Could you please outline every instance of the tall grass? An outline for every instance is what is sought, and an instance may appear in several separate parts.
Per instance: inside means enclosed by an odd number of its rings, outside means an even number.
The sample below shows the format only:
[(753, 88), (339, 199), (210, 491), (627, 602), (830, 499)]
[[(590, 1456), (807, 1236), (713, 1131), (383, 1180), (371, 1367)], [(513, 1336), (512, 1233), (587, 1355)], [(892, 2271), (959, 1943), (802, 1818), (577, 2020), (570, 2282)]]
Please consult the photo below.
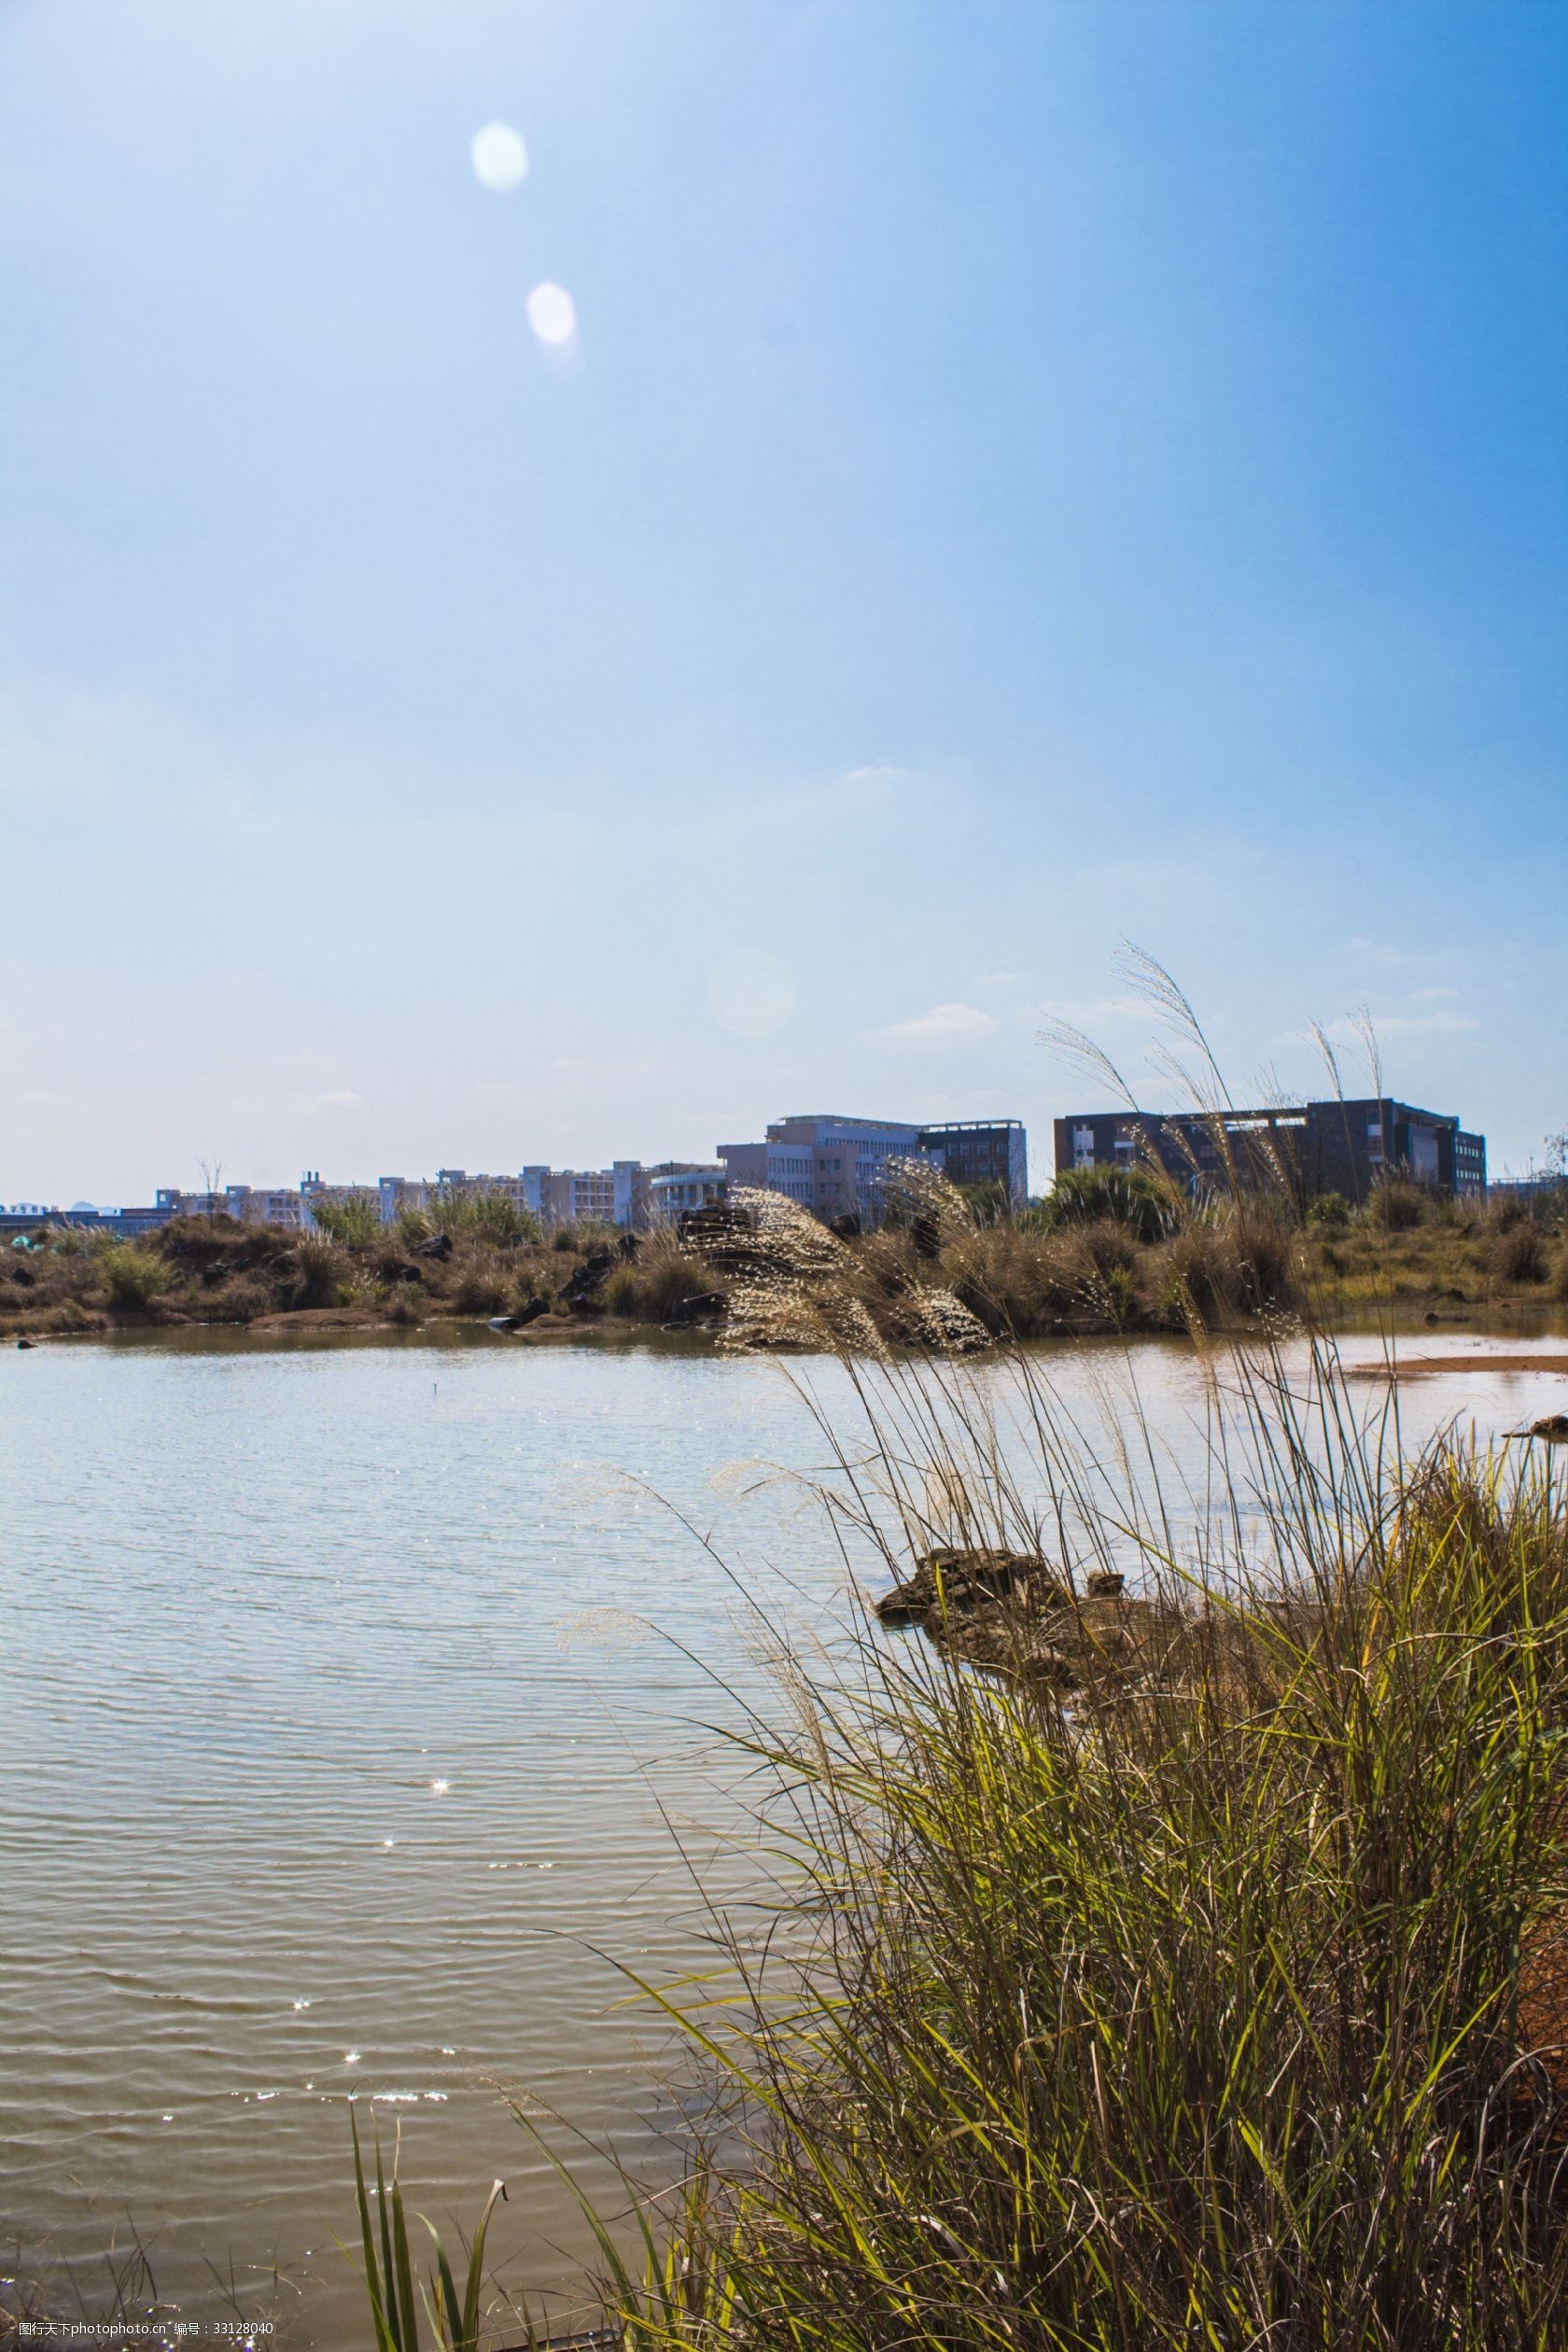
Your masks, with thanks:
[(754, 1718), (740, 1743), (759, 1772), (758, 1819), (778, 1860), (767, 1933), (735, 1923), (720, 2005), (649, 1989), (713, 2072), (714, 2104), (679, 2201), (651, 2219), (647, 2269), (622, 2266), (605, 2232), (605, 2305), (628, 2345), (889, 2352), (915, 2345), (1213, 2352), (1510, 2352), (1568, 2341), (1568, 1511), (1548, 1463), (1444, 1441), (1408, 1457), (1393, 1401), (1358, 1407), (1329, 1347), (1263, 1345), (1214, 1380), (1207, 1469), (1195, 1488), (1158, 1475), (1157, 1437), (1129, 1393), (1097, 1449), (1026, 1350), (987, 1364), (845, 1357), (853, 1411), (814, 1403), (832, 1466), (819, 1491), (850, 1561), (905, 1575), (911, 1554), (944, 1542), (1038, 1552), (1079, 1593), (1092, 1567), (1121, 1569), (1148, 1604), (1142, 1633), (1067, 1691), (1002, 1672), (974, 1673), (918, 1636), (889, 1637), (861, 1619), (840, 1652), (789, 1660), (775, 1719)]
[(1318, 1360), (1302, 1407), (1277, 1364), (1254, 1372), (1215, 1462), (1226, 1483), (1183, 1543), (1155, 1497), (1112, 1511), (1103, 1467), (1073, 1463), (1046, 1393), (1025, 1365), (1017, 1402), (1038, 1428), (1051, 1510), (1029, 1507), (973, 1392), (881, 1375), (863, 1384), (870, 1443), (844, 1449), (835, 1509), (890, 1554), (931, 1532), (931, 1470), (974, 1535), (1038, 1541), (1052, 1520), (1080, 1557), (1134, 1554), (1174, 1640), (1064, 1701), (1046, 1691), (864, 1641), (855, 1681), (795, 1681), (796, 1728), (752, 1743), (783, 1804), (791, 1857), (780, 1889), (796, 1939), (789, 1963), (736, 1946), (744, 2021), (726, 2032), (685, 2015), (726, 2086), (722, 2134), (694, 2170), (677, 2239), (679, 2296), (622, 2281), (622, 2312), (639, 2345), (1128, 2346), (1548, 2346), (1568, 2329), (1568, 1992), (1545, 1967), (1568, 1925), (1563, 1758), (1568, 1721), (1568, 1523), (1546, 1474), (1445, 1446), (1407, 1465), (1353, 1418), (1331, 1364)]

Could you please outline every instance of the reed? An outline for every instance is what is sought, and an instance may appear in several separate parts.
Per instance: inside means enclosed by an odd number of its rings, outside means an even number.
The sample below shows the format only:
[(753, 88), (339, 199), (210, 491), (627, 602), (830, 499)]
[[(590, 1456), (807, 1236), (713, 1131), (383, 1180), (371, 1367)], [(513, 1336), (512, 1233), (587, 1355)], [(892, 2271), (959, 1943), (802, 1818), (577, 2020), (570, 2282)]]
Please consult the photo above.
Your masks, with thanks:
[(1407, 1456), (1393, 1398), (1359, 1405), (1328, 1343), (1264, 1344), (1213, 1365), (1208, 1469), (1199, 1486), (1173, 1488), (1129, 1387), (1096, 1447), (1029, 1350), (987, 1361), (843, 1354), (847, 1415), (801, 1381), (830, 1458), (817, 1497), (862, 1581), (940, 1544), (1036, 1553), (1078, 1595), (1096, 1567), (1128, 1575), (1161, 1636), (1063, 1687), (855, 1619), (836, 1651), (785, 1659), (774, 1716), (753, 1719), (738, 1743), (759, 1775), (758, 1827), (778, 1859), (765, 1935), (730, 1924), (722, 1998), (644, 1987), (713, 2073), (714, 2103), (678, 2205), (643, 2217), (647, 2259), (634, 2267), (600, 2225), (608, 2320), (627, 2346), (890, 2352), (913, 2345), (1298, 2352), (1505, 2352), (1561, 2345), (1568, 2314), (1568, 1510), (1547, 1455), (1507, 1459), (1449, 1440)]
[(1060, 1693), (863, 1636), (852, 1677), (793, 1676), (794, 1727), (751, 1739), (793, 1848), (778, 1894), (793, 1933), (734, 1953), (745, 2014), (733, 2029), (669, 2006), (719, 2071), (723, 2127), (695, 2172), (676, 2239), (679, 2300), (657, 2280), (619, 2283), (620, 2317), (637, 2345), (1064, 2346), (1509, 2346), (1560, 2344), (1568, 2306), (1568, 1985), (1549, 1964), (1568, 1926), (1562, 1745), (1568, 1728), (1568, 1524), (1547, 1474), (1446, 1445), (1407, 1464), (1356, 1417), (1330, 1360), (1315, 1360), (1300, 1404), (1277, 1360), (1255, 1367), (1214, 1459), (1228, 1483), (1183, 1546), (1158, 1495), (1112, 1497), (1106, 1465), (1075, 1461), (1048, 1393), (1021, 1364), (1014, 1401), (1022, 1426), (1036, 1416), (1046, 1509), (1000, 1461), (994, 1413), (961, 1379), (863, 1375), (864, 1423), (831, 1502), (841, 1521), (890, 1556), (933, 1535), (932, 1491), (973, 1539), (1037, 1544), (1054, 1528), (1079, 1555), (1135, 1563), (1182, 1638), (1153, 1670)]

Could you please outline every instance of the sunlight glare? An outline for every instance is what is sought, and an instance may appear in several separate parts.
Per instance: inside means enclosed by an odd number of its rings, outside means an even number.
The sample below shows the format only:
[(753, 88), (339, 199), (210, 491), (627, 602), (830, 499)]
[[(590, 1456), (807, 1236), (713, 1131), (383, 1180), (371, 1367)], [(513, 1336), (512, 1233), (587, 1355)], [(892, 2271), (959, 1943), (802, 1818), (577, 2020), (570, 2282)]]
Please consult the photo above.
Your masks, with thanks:
[(577, 332), (577, 314), (572, 296), (562, 287), (548, 279), (535, 287), (526, 298), (526, 309), (529, 324), (537, 339), (547, 347), (559, 350), (572, 343)]
[(495, 192), (510, 192), (517, 189), (528, 173), (528, 157), (521, 134), (510, 125), (494, 120), (482, 127), (471, 138), (469, 150), (472, 168), (481, 184)]

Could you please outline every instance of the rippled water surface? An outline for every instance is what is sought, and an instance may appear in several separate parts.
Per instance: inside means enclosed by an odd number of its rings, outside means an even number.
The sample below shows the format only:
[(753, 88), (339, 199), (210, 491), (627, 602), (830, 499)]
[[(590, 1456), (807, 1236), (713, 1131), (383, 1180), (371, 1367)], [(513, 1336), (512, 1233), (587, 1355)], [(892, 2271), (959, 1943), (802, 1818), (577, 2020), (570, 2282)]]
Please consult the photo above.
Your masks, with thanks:
[[(819, 1462), (823, 1444), (777, 1365), (678, 1351), (428, 1341), (284, 1345), (205, 1332), (166, 1341), (53, 1345), (0, 1355), (0, 2161), (6, 2236), (34, 2273), (72, 2264), (91, 2299), (96, 2257), (134, 2221), (162, 2294), (203, 2315), (223, 2307), (206, 2265), (232, 2274), (241, 2308), (274, 2311), (299, 2346), (357, 2341), (360, 2318), (349, 2262), (348, 2112), (403, 2121), (403, 2169), (426, 2210), (471, 2212), (493, 2174), (511, 2184), (499, 2249), (519, 2284), (564, 2277), (584, 2243), (570, 2204), (507, 2108), (503, 2090), (521, 2090), (654, 2177), (670, 2170), (673, 2106), (653, 2023), (623, 2000), (613, 1959), (659, 1978), (705, 1962), (699, 1882), (721, 1895), (747, 1880), (716, 1723), (735, 1720), (735, 1701), (708, 1677), (761, 1687), (748, 1593), (805, 1623), (833, 1609), (845, 1572), (820, 1524), (777, 1486), (758, 1493), (739, 1464)], [(1449, 1345), (1467, 1361), (1404, 1391), (1410, 1435), (1455, 1416), (1493, 1431), (1560, 1405), (1568, 1380), (1544, 1369), (1488, 1370), (1484, 1341)], [(1180, 1458), (1197, 1458), (1203, 1387), (1185, 1350), (1145, 1345), (1136, 1358), (1142, 1401)], [(1061, 1390), (1090, 1408), (1117, 1351), (1093, 1345), (1052, 1358)]]

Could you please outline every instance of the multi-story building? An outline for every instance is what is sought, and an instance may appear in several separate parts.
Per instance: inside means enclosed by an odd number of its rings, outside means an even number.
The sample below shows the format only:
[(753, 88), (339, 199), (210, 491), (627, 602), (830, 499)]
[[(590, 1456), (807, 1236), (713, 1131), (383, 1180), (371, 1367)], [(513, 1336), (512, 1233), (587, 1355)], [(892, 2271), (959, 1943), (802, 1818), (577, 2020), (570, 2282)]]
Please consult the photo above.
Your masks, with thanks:
[(1022, 1123), (1015, 1119), (957, 1121), (926, 1126), (918, 1131), (917, 1148), (953, 1184), (996, 1187), (1015, 1209), (1026, 1206), (1028, 1198), (1027, 1136)]
[(825, 1220), (852, 1214), (868, 1225), (881, 1221), (888, 1170), (894, 1161), (920, 1156), (919, 1129), (914, 1123), (895, 1123), (834, 1114), (798, 1114), (769, 1124), (763, 1143), (719, 1145), (718, 1154), (730, 1183), (777, 1191)]
[(1152, 1154), (1172, 1178), (1193, 1193), (1226, 1189), (1235, 1180), (1249, 1187), (1282, 1183), (1305, 1199), (1327, 1191), (1362, 1200), (1380, 1179), (1396, 1174), (1449, 1194), (1486, 1190), (1486, 1139), (1462, 1129), (1457, 1116), (1433, 1113), (1389, 1098), (1309, 1102), (1296, 1107), (1201, 1113), (1096, 1113), (1059, 1118), (1055, 1122), (1056, 1169), (1133, 1164)]
[(166, 1225), (173, 1211), (159, 1205), (119, 1208), (69, 1208), (33, 1202), (18, 1202), (0, 1209), (0, 1239), (11, 1240), (35, 1233), (45, 1225), (66, 1226), (82, 1231), (100, 1232), (126, 1239), (139, 1238)]
[(295, 1229), (302, 1227), (304, 1211), (299, 1188), (256, 1187), (231, 1183), (224, 1188), (222, 1206), (226, 1213), (242, 1222), (258, 1223)]
[(654, 1226), (675, 1225), (684, 1214), (715, 1205), (726, 1198), (726, 1170), (721, 1163), (700, 1164), (673, 1164), (649, 1171), (649, 1223)]
[(545, 1165), (525, 1167), (520, 1179), (522, 1201), (545, 1226), (584, 1223), (616, 1223), (618, 1179), (615, 1169), (588, 1170), (554, 1169)]
[(1022, 1124), (1014, 1120), (967, 1121), (925, 1126), (828, 1114), (794, 1115), (768, 1125), (764, 1141), (718, 1145), (730, 1187), (745, 1186), (779, 1192), (825, 1220), (850, 1214), (870, 1227), (884, 1215), (889, 1170), (900, 1160), (925, 1160), (959, 1183), (1001, 1184), (1019, 1207), (1027, 1200), (1027, 1141)]

